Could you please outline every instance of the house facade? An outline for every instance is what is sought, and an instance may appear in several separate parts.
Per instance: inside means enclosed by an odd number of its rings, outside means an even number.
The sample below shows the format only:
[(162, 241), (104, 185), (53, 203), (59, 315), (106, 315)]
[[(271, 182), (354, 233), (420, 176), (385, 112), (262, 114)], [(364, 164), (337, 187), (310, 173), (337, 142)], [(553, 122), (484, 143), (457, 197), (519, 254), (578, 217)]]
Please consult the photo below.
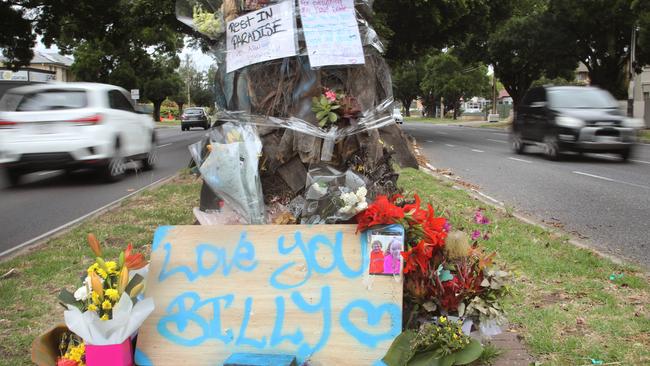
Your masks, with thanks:
[(60, 82), (69, 82), (74, 80), (70, 67), (74, 61), (72, 58), (55, 53), (39, 51), (34, 51), (34, 56), (29, 65), (17, 70), (11, 70), (3, 65), (4, 58), (0, 55), (0, 97), (8, 90), (15, 87), (37, 83), (41, 83), (53, 81)]

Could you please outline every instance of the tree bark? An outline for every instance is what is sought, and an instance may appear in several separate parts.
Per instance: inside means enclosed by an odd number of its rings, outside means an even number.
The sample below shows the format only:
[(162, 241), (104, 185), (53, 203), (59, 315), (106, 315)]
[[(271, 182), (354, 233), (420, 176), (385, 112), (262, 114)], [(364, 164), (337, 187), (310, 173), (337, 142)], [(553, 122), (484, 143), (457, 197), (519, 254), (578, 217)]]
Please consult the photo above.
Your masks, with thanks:
[(410, 117), (410, 106), (412, 102), (413, 99), (403, 99), (399, 101), (401, 101), (403, 105), (405, 110), (404, 115), (406, 117)]
[(160, 114), (161, 106), (164, 100), (165, 99), (161, 100), (154, 100), (152, 101), (154, 106), (153, 115), (154, 121), (159, 122), (160, 122)]

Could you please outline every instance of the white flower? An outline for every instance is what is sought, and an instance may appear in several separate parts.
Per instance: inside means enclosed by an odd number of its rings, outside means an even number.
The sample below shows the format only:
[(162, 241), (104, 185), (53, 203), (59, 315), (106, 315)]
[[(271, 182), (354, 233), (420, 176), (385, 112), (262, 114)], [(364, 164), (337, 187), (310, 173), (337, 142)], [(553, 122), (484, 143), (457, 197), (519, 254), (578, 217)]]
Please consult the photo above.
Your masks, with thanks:
[(368, 205), (366, 201), (365, 200), (362, 202), (358, 203), (358, 205), (356, 207), (357, 212), (363, 211), (363, 210), (367, 209)]
[(356, 195), (359, 202), (365, 202), (367, 193), (367, 189), (363, 186), (357, 189), (359, 190), (356, 191)]
[(353, 212), (354, 208), (353, 206), (348, 205), (343, 207), (342, 206), (339, 210), (339, 213), (345, 214), (349, 214), (349, 213)]
[(81, 287), (74, 292), (74, 296), (77, 301), (85, 301), (88, 297), (88, 289), (85, 285)]
[(326, 186), (322, 186), (318, 183), (314, 183), (312, 186), (312, 190), (313, 188), (318, 194), (323, 195), (327, 194), (327, 188)]
[(343, 201), (346, 207), (347, 206), (354, 206), (358, 203), (358, 199), (355, 193), (351, 192), (347, 193), (342, 193), (340, 197)]

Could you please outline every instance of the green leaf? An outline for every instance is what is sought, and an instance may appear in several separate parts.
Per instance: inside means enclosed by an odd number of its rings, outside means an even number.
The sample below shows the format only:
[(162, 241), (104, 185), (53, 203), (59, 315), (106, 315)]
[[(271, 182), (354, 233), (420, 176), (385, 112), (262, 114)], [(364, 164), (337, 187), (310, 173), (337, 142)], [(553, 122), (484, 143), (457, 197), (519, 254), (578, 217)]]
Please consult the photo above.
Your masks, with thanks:
[(328, 112), (326, 111), (321, 111), (317, 113), (316, 116), (317, 119), (320, 120), (324, 119), (328, 114)]
[(469, 344), (462, 350), (454, 353), (455, 357), (455, 361), (454, 365), (465, 365), (471, 363), (479, 358), (483, 351), (483, 347), (476, 339), (471, 339)]
[(329, 101), (323, 96), (321, 96), (320, 100), (320, 104), (323, 106), (327, 106), (329, 105)]
[(331, 105), (330, 109), (333, 110), (339, 109), (340, 107), (340, 105), (339, 105), (333, 104), (335, 105)]
[(81, 301), (77, 301), (74, 296), (74, 294), (70, 292), (66, 289), (62, 288), (58, 296), (58, 300), (60, 301), (62, 305), (71, 305), (76, 307), (80, 309), (81, 311), (83, 308), (83, 304)]
[(321, 128), (325, 126), (326, 125), (328, 121), (326, 117), (325, 119), (323, 119), (319, 121), (319, 125)]
[(395, 338), (383, 359), (381, 360), (388, 366), (405, 366), (412, 356), (410, 345), (416, 334), (413, 330), (408, 330), (403, 332)]
[(436, 351), (432, 351), (430, 352), (425, 352), (416, 354), (408, 363), (407, 366), (453, 366), (455, 358), (455, 354), (448, 355), (440, 358)]
[(338, 117), (338, 115), (332, 112), (329, 113), (329, 118), (330, 122), (334, 123), (335, 122), (337, 121)]
[(125, 290), (125, 291), (128, 295), (134, 287), (141, 283), (144, 279), (141, 275), (137, 274), (135, 274), (126, 287)]

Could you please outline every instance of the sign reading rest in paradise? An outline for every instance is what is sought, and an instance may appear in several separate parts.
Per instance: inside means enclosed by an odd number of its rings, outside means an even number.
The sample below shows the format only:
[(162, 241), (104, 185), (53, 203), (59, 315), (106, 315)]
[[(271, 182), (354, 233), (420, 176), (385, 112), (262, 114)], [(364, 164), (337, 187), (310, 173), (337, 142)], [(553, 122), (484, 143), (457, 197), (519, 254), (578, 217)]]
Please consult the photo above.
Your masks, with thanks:
[(140, 329), (136, 353), (136, 363), (140, 365), (219, 365), (233, 353), (280, 354), (296, 355), (301, 362), (308, 358), (324, 365), (374, 365), (381, 359), (402, 327), (402, 283), (397, 276), (368, 276), (370, 251), (365, 235), (355, 234), (355, 225), (266, 225), (262, 226), (183, 226), (158, 228), (154, 238), (146, 295), (154, 298), (156, 309)]
[(226, 60), (227, 73), (255, 63), (293, 56), (297, 54), (295, 17), (293, 1), (286, 1), (271, 6), (265, 7), (257, 11), (248, 13), (227, 23), (226, 32), (227, 51)]

